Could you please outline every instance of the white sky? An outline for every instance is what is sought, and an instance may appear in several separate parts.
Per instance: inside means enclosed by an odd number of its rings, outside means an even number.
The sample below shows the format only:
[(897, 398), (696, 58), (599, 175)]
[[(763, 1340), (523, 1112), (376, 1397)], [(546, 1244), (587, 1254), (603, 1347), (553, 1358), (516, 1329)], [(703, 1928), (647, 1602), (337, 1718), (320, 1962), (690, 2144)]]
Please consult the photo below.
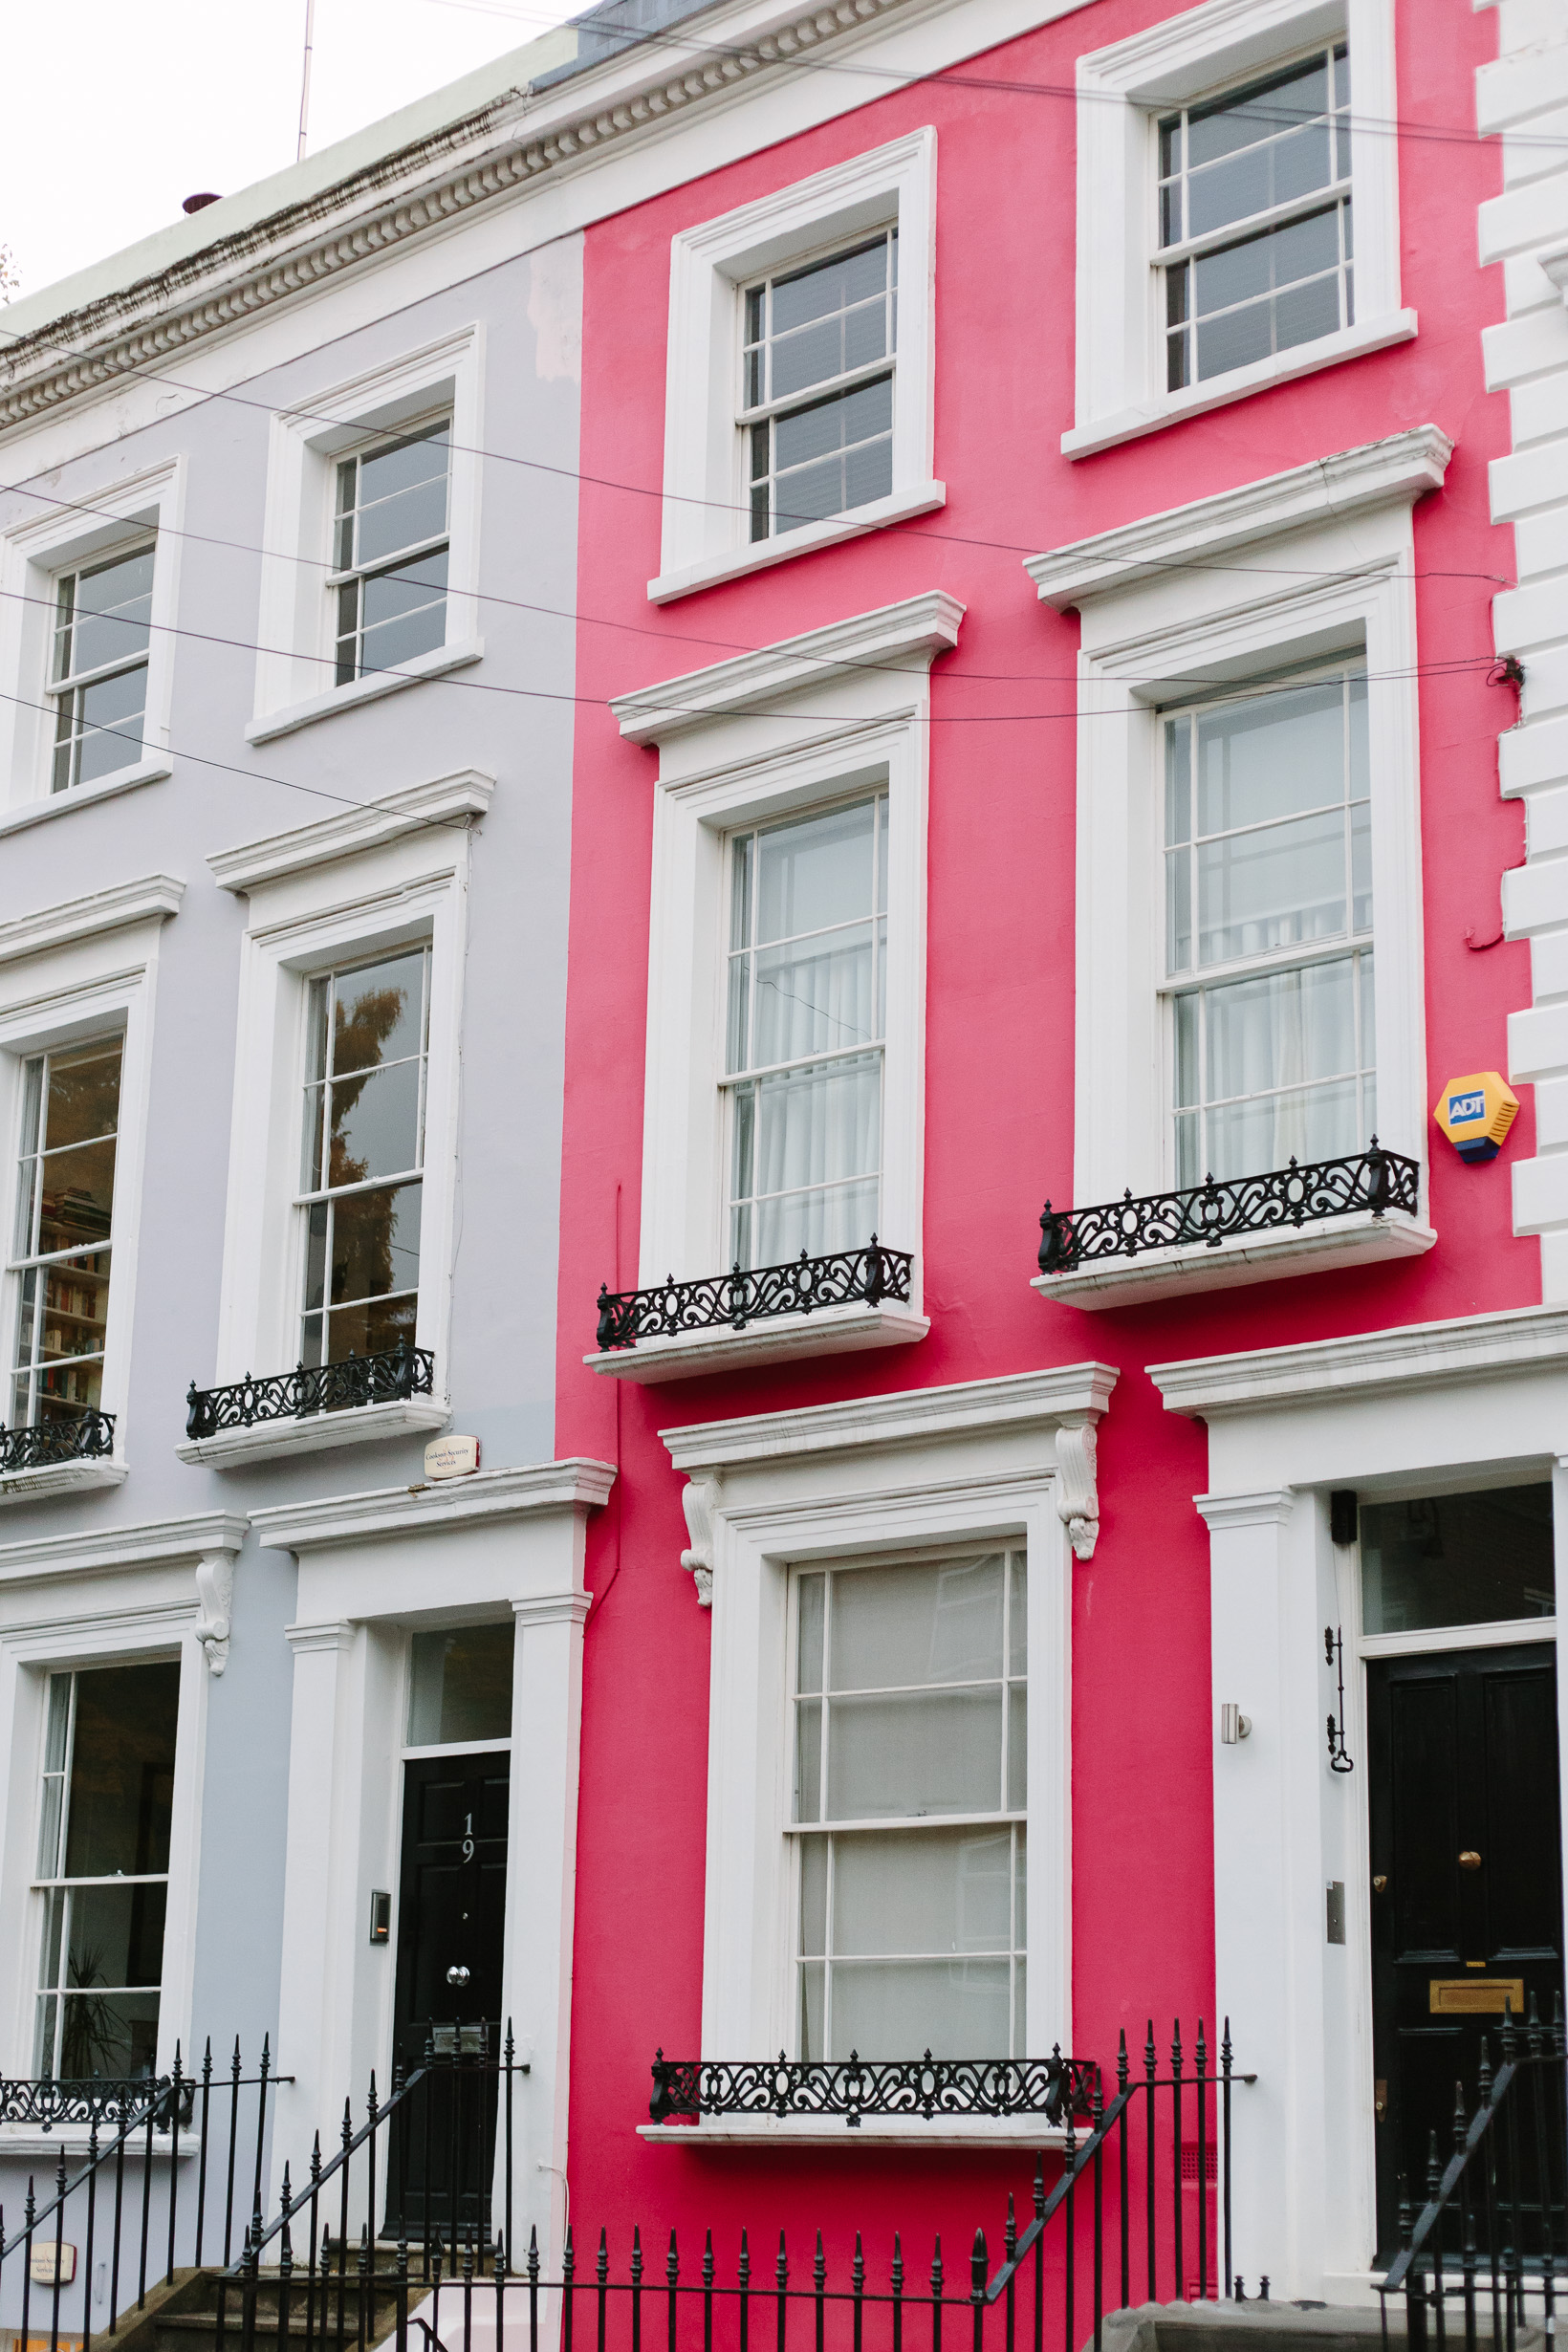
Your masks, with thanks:
[[(306, 0), (10, 0), (4, 40), (5, 130), (0, 142), (0, 245), (10, 246), (24, 297), (179, 217), (183, 198), (202, 189), (228, 195), (294, 161), (297, 137)], [(581, 9), (587, 0), (316, 0), (308, 146), (316, 150), (527, 41)]]

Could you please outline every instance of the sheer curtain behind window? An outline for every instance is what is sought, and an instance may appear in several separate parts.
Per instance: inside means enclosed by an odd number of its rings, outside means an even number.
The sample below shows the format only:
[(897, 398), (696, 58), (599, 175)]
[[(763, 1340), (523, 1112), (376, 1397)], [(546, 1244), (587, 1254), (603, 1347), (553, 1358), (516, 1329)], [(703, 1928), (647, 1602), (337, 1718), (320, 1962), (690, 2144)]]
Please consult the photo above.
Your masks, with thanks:
[(730, 1253), (747, 1268), (865, 1245), (878, 1224), (882, 1139), (882, 1044), (885, 1023), (886, 795), (738, 837), (732, 844), (727, 1080), (731, 1126)]
[(1236, 1177), (1364, 1149), (1376, 1122), (1370, 818), (1365, 674), (1358, 665), (1308, 683), (1273, 687), (1165, 717), (1166, 970), (1198, 982), (1171, 989), (1175, 1163), (1178, 1185)]

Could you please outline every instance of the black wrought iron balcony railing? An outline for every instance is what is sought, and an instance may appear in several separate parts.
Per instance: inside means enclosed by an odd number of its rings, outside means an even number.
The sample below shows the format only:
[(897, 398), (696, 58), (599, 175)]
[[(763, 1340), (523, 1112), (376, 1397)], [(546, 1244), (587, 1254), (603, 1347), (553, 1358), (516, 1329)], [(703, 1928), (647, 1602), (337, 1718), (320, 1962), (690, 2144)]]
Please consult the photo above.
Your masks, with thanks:
[(188, 2126), (192, 2116), (194, 2084), (188, 2076), (177, 2083), (170, 2076), (118, 2079), (0, 2078), (0, 2123), (33, 2125), (47, 2132), (57, 2125), (121, 2124), (134, 2118), (145, 2118), (150, 2106), (157, 2128), (168, 2130), (177, 2111), (182, 2126)]
[(1390, 1209), (1415, 1214), (1419, 1198), (1419, 1167), (1416, 1160), (1381, 1147), (1375, 1135), (1366, 1152), (1301, 1165), (1293, 1155), (1287, 1168), (1218, 1183), (1211, 1176), (1199, 1187), (1134, 1198), (1129, 1189), (1122, 1201), (1056, 1212), (1048, 1199), (1042, 1215), (1038, 1265), (1043, 1275), (1065, 1274), (1086, 1265), (1183, 1245), (1218, 1249), (1229, 1239), (1366, 1212), (1379, 1217)]
[(853, 1304), (910, 1303), (913, 1254), (882, 1247), (874, 1233), (867, 1247), (811, 1258), (803, 1250), (796, 1261), (747, 1271), (737, 1261), (729, 1274), (679, 1282), (671, 1274), (662, 1286), (613, 1295), (602, 1284), (599, 1297), (598, 1346), (602, 1351), (633, 1347), (640, 1340), (727, 1327), (739, 1331), (759, 1320)]
[(267, 1422), (294, 1420), (434, 1394), (434, 1354), (401, 1341), (395, 1348), (314, 1367), (299, 1364), (294, 1371), (258, 1380), (248, 1374), (243, 1381), (204, 1392), (192, 1383), (187, 1393), (186, 1437), (195, 1441)]
[(115, 1417), (93, 1409), (68, 1419), (63, 1417), (28, 1426), (11, 1427), (0, 1425), (0, 1474), (36, 1470), (113, 1455)]
[(978, 2118), (1036, 2117), (1051, 2127), (1090, 2113), (1100, 2076), (1094, 2063), (1064, 2058), (1058, 2048), (1045, 2059), (958, 2059), (934, 2058), (928, 2049), (921, 2058), (880, 2060), (792, 2061), (781, 2052), (775, 2061), (666, 2060), (661, 2048), (653, 2062), (650, 2117), (655, 2123), (724, 2115), (843, 2119), (852, 2128), (864, 2117)]

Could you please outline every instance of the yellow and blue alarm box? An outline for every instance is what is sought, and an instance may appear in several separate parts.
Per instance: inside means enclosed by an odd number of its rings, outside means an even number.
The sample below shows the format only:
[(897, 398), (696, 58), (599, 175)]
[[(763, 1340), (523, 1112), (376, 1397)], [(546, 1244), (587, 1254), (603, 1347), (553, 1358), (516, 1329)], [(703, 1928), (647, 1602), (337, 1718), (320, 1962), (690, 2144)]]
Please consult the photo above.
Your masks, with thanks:
[(1446, 1085), (1434, 1108), (1434, 1117), (1464, 1161), (1471, 1165), (1494, 1159), (1519, 1109), (1518, 1100), (1497, 1072), (1489, 1071), (1459, 1078)]

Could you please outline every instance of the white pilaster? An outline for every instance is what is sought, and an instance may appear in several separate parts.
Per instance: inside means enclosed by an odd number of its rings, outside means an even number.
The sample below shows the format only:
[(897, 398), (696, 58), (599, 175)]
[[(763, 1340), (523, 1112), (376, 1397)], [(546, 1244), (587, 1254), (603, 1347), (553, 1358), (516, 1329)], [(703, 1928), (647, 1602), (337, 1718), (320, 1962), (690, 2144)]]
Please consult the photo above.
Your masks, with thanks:
[(350, 1734), (362, 1672), (355, 1671), (364, 1645), (363, 1629), (342, 1620), (291, 1624), (286, 1633), (294, 1658), (276, 2065), (294, 2083), (279, 2087), (273, 2166), (276, 2179), (286, 2159), (296, 2183), (307, 2171), (313, 2135), (319, 2128), (328, 2154), (330, 2127), (345, 2098), (362, 2087), (351, 2080), (352, 2004), (336, 1994), (343, 1976), (331, 1963), (344, 1937), (343, 1905), (354, 1884), (343, 1849), (343, 1826), (353, 1819), (352, 1793), (342, 1785), (358, 1745)]
[[(1265, 2272), (1276, 2299), (1318, 2292), (1323, 2265), (1323, 2090), (1308, 2054), (1321, 2042), (1321, 1847), (1316, 1814), (1315, 1717), (1302, 1715), (1300, 1664), (1321, 1645), (1312, 1563), (1295, 1558), (1311, 1541), (1310, 1504), (1296, 1510), (1290, 1488), (1195, 1497), (1210, 1532), (1216, 2005), (1220, 2022), (1229, 2017), (1237, 2071), (1258, 2078), (1233, 2089), (1231, 2115), (1232, 2248), (1251, 2294)], [(1219, 1743), (1219, 1707), (1233, 1701), (1251, 1720), (1250, 1736), (1229, 1747)]]
[[(513, 2264), (520, 2262), (534, 2226), (548, 2272), (557, 2264), (564, 2232), (572, 1976), (583, 1628), (591, 1598), (579, 1589), (516, 1600), (507, 1930), (504, 2002), (517, 2039), (517, 2054), (532, 2069), (514, 2087)], [(504, 2135), (499, 2135), (493, 2210), (504, 2211)]]

